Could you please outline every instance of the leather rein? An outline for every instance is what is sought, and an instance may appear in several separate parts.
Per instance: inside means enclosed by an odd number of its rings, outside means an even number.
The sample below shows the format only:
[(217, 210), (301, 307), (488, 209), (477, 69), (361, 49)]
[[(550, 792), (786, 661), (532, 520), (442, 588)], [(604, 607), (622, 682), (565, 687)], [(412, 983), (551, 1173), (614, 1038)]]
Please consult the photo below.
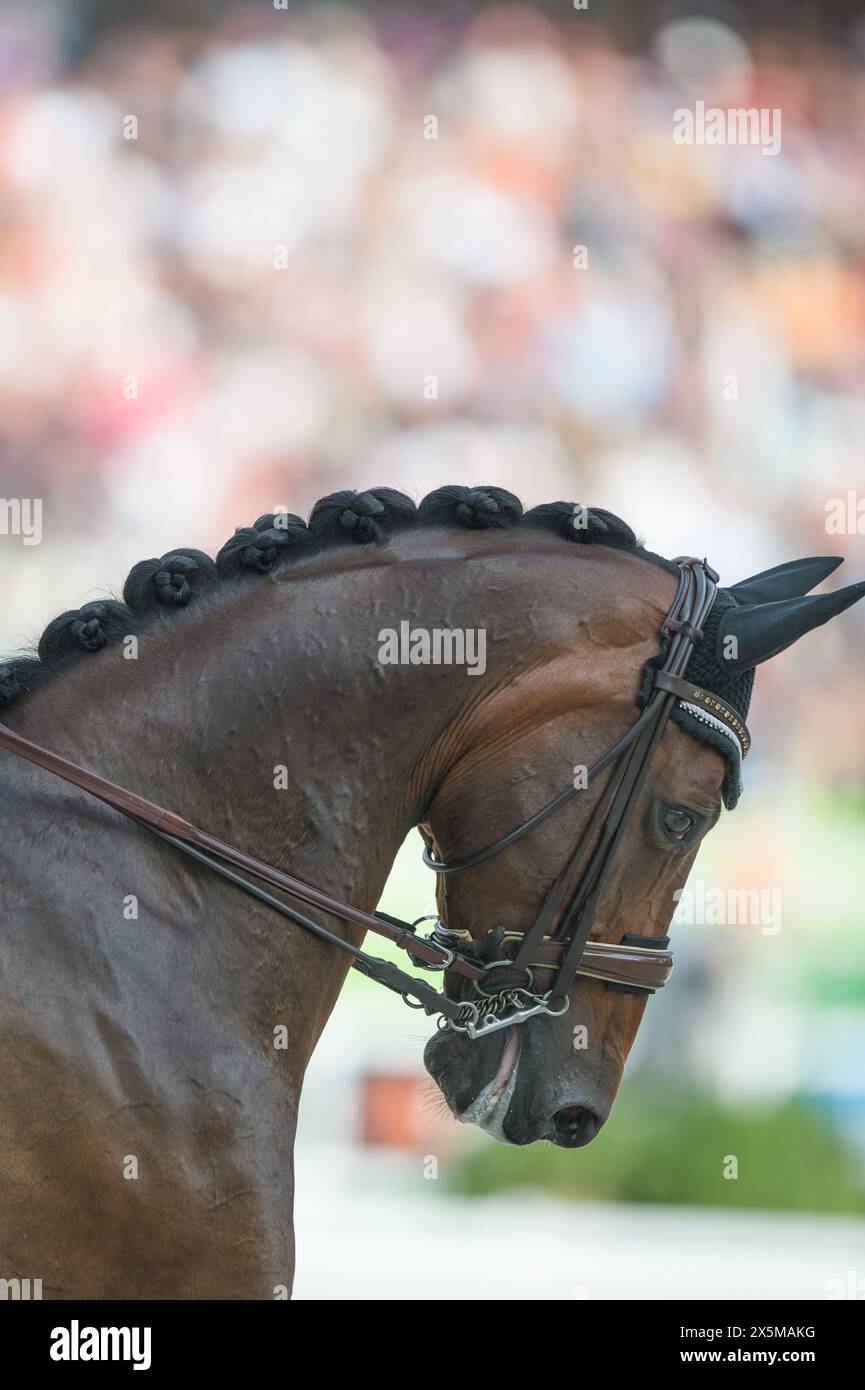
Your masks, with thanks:
[[(401, 995), (406, 1003), (440, 1019), (444, 1026), (475, 1038), (541, 1014), (559, 1015), (568, 1008), (567, 990), (576, 974), (605, 982), (608, 986), (648, 995), (663, 987), (673, 967), (668, 943), (627, 936), (618, 944), (588, 940), (602, 890), (626, 822), (676, 699), (711, 705), (714, 715), (743, 733), (738, 715), (715, 696), (683, 680), (688, 658), (714, 601), (718, 577), (703, 560), (681, 558), (677, 596), (661, 628), (661, 639), (671, 641), (664, 665), (655, 673), (651, 697), (634, 725), (587, 771), (587, 783), (612, 764), (619, 763), (562, 874), (550, 890), (534, 923), (525, 933), (504, 933), (499, 928), (476, 940), (467, 932), (448, 932), (438, 921), (430, 936), (420, 936), (413, 924), (379, 911), (369, 914), (213, 836), (173, 812), (70, 761), (0, 724), (0, 747), (93, 796), (274, 911), (353, 957), (354, 969)], [(474, 992), (470, 998), (457, 1000), (390, 962), (365, 952), (261, 887), (276, 888), (309, 907), (381, 936), (406, 952), (418, 968), (453, 975)], [(571, 786), (497, 842), (459, 861), (440, 862), (424, 851), (424, 861), (440, 875), (468, 869), (509, 847), (579, 792)], [(538, 971), (552, 974), (552, 985), (542, 994), (534, 992), (534, 975)], [(585, 858), (585, 866), (568, 901), (568, 890)]]

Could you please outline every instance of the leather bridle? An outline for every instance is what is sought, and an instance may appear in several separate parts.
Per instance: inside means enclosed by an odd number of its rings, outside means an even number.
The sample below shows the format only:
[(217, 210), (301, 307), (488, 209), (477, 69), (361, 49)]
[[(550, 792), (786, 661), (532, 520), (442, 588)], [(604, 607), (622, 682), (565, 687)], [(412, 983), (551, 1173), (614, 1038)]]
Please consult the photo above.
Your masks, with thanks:
[[(612, 764), (616, 768), (559, 878), (548, 893), (534, 923), (523, 933), (492, 933), (492, 944), (503, 956), (501, 965), (524, 974), (525, 980), (510, 989), (525, 998), (524, 1016), (564, 1014), (568, 1007), (567, 991), (576, 974), (589, 974), (612, 987), (647, 995), (664, 986), (673, 967), (668, 937), (661, 941), (626, 934), (619, 944), (588, 942), (605, 884), (631, 812), (677, 698), (715, 697), (682, 680), (693, 646), (702, 639), (702, 628), (716, 597), (718, 576), (705, 562), (687, 556), (679, 559), (679, 583), (675, 599), (660, 629), (661, 640), (670, 644), (663, 665), (655, 671), (651, 692), (641, 715), (624, 735), (586, 772), (587, 785)], [(501, 839), (463, 859), (448, 862), (436, 861), (426, 847), (423, 860), (438, 874), (449, 874), (476, 866), (514, 844), (583, 789), (571, 786)], [(449, 1026), (474, 1037), (515, 1021), (513, 1015), (497, 1009), (495, 993), (490, 1004), (467, 1003), (462, 1017)], [(552, 977), (544, 995), (533, 993), (535, 975), (540, 970)], [(632, 966), (632, 979), (624, 981), (615, 968), (616, 961)], [(468, 933), (447, 933), (443, 940), (463, 941)], [(607, 959), (590, 970), (589, 963), (596, 961), (599, 947)]]
[[(525, 933), (506, 933), (498, 928), (475, 940), (468, 932), (447, 931), (440, 922), (426, 938), (411, 924), (382, 912), (367, 913), (211, 835), (172, 812), (73, 763), (0, 724), (0, 746), (94, 796), (276, 912), (353, 957), (354, 969), (395, 991), (449, 1028), (473, 1039), (540, 1015), (556, 1016), (567, 1011), (569, 987), (578, 974), (623, 990), (649, 995), (665, 985), (673, 966), (667, 942), (626, 935), (619, 944), (589, 940), (607, 877), (631, 812), (676, 700), (702, 707), (736, 734), (744, 753), (751, 742), (738, 714), (716, 696), (684, 679), (688, 660), (715, 599), (718, 576), (703, 559), (680, 558), (678, 591), (659, 633), (668, 645), (662, 665), (653, 671), (651, 691), (641, 714), (628, 730), (586, 773), (587, 784), (612, 765), (615, 769), (566, 865), (547, 895), (535, 921)], [(277, 888), (306, 905), (386, 938), (405, 951), (419, 968), (446, 973), (473, 991), (469, 998), (455, 999), (393, 964), (357, 948), (259, 885)], [(440, 875), (468, 870), (510, 847), (581, 791), (572, 785), (499, 840), (460, 860), (441, 863), (424, 850), (426, 864)], [(544, 972), (552, 978), (543, 993), (536, 990), (535, 976)]]

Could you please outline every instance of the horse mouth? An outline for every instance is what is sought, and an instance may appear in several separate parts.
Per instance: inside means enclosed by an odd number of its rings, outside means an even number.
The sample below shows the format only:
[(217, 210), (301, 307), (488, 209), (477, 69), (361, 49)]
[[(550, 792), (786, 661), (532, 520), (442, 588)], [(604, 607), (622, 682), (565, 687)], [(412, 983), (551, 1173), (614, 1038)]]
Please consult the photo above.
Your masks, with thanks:
[(505, 1045), (494, 1078), (480, 1091), (471, 1104), (455, 1117), (461, 1122), (475, 1125), (494, 1138), (504, 1143), (512, 1143), (504, 1133), (504, 1122), (516, 1086), (521, 1047), (521, 1029), (515, 1025), (507, 1031)]

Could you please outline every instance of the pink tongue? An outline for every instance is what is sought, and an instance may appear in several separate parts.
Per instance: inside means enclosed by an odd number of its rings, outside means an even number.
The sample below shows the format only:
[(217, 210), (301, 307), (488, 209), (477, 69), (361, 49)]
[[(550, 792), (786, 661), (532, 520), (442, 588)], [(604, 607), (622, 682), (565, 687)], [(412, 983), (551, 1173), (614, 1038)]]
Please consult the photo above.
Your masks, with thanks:
[(494, 1082), (493, 1091), (491, 1099), (495, 1099), (500, 1095), (508, 1080), (518, 1057), (520, 1049), (519, 1028), (515, 1026), (510, 1029), (507, 1041)]

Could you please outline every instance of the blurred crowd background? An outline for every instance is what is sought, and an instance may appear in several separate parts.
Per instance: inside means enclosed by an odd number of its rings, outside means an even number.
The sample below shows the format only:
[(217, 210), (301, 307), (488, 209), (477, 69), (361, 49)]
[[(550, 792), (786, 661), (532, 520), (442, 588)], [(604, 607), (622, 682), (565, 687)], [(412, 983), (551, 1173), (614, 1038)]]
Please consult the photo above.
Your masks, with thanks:
[[(730, 582), (796, 555), (844, 554), (843, 583), (865, 576), (865, 11), (852, 6), (626, 4), (309, 6), (188, 1), (153, 5), (7, 0), (0, 17), (0, 497), (44, 498), (44, 541), (35, 547), (0, 536), (0, 640), (7, 651), (31, 641), (56, 612), (118, 587), (133, 562), (181, 544), (216, 550), (236, 527), (281, 504), (296, 512), (337, 487), (398, 486), (418, 497), (444, 482), (498, 482), (530, 504), (562, 498), (616, 510), (660, 553), (705, 553)], [(861, 870), (865, 817), (865, 613), (855, 608), (760, 672), (751, 720), (755, 742), (740, 808), (713, 837), (694, 873), (709, 885), (780, 887), (784, 929), (677, 927), (677, 981), (650, 1009), (632, 1070), (607, 1132), (584, 1154), (455, 1146), (445, 1187), (476, 1192), (526, 1183), (578, 1198), (862, 1211), (865, 1162), (865, 942)], [(350, 984), (316, 1066), (329, 1103), (309, 1081), (309, 1144), (365, 1137), (372, 1149), (404, 1150), (408, 1169), (443, 1126), (425, 1111), (372, 1123), (395, 1053), (413, 1087), (421, 1048), (398, 1010), (360, 981)], [(675, 144), (672, 113), (696, 105), (780, 109), (782, 149)], [(387, 904), (407, 914), (432, 889), (408, 857), (393, 877)], [(718, 1159), (741, 1145), (754, 1157), (745, 1181), (720, 1182)], [(845, 532), (826, 532), (833, 498), (845, 502)]]

